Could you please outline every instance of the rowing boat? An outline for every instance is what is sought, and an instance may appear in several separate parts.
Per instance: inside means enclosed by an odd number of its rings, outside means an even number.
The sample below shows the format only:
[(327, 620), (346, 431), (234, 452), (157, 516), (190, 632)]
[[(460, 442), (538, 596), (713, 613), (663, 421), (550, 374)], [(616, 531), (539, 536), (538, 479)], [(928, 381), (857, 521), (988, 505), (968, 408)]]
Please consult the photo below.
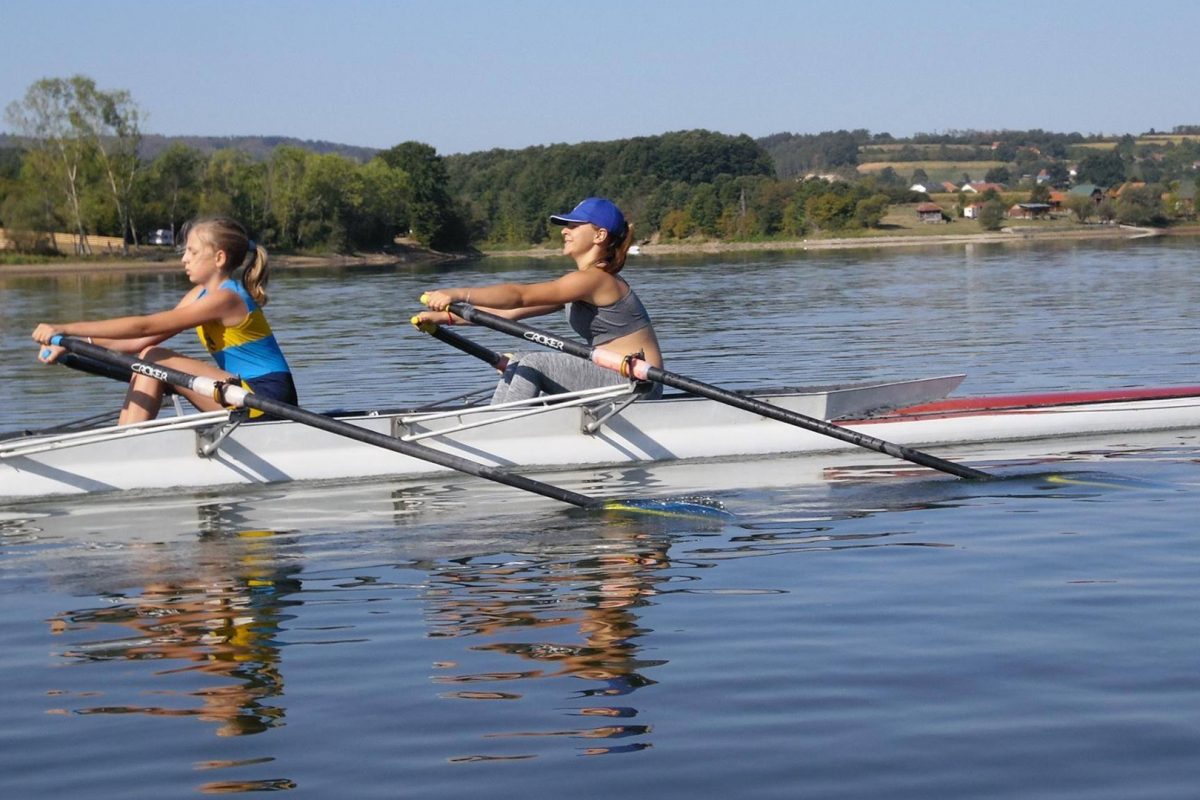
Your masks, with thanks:
[[(606, 465), (698, 459), (743, 459), (782, 454), (823, 453), (856, 449), (854, 444), (700, 397), (671, 393), (658, 400), (642, 400), (628, 385), (498, 406), (446, 403), (396, 410), (336, 414), (337, 419), (372, 432), (501, 469), (552, 471)], [(83, 493), (385, 477), (417, 477), (445, 472), (446, 467), (287, 420), (248, 421), (241, 412), (218, 411), (169, 417), (124, 427), (100, 426), (64, 433), (11, 436), (0, 441), (0, 499)], [(1085, 436), (1108, 433), (1200, 428), (1200, 386), (949, 399), (963, 375), (754, 392), (756, 400), (906, 446), (935, 446)]]
[[(70, 493), (320, 480), (423, 475), (442, 470), (439, 466), (285, 420), (247, 421), (240, 412), (219, 411), (167, 417), (127, 426), (86, 427), (65, 433), (12, 436), (0, 442), (0, 498)], [(495, 466), (551, 469), (626, 462), (761, 454), (774, 451), (762, 420), (713, 402), (681, 395), (654, 401), (640, 400), (629, 385), (555, 395), (553, 402), (527, 401), (494, 406), (448, 401), (388, 411), (338, 412), (335, 418), (373, 432)], [(794, 388), (755, 395), (780, 407), (827, 419), (861, 416), (943, 398), (963, 381), (962, 374), (928, 378)]]

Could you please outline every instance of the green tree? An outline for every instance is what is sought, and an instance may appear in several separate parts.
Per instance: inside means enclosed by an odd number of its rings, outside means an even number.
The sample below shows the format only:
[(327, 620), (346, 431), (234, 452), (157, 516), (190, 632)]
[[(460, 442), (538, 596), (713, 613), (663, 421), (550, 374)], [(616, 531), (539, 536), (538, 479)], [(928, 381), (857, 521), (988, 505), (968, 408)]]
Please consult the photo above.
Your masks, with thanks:
[(980, 210), (978, 219), (980, 226), (986, 230), (991, 231), (999, 230), (1003, 226), (1006, 210), (1004, 205), (999, 199), (992, 199), (985, 202)]
[(26, 160), (33, 172), (58, 188), (66, 204), (68, 217), (76, 235), (75, 250), (77, 254), (90, 254), (82, 206), (83, 179), (88, 160), (93, 157), (91, 143), (80, 129), (76, 114), (79, 105), (74, 82), (70, 79), (41, 79), (30, 86), (22, 100), (10, 103), (6, 110), (6, 118), (11, 126), (24, 137), (27, 150)]
[(282, 145), (275, 149), (266, 163), (266, 195), (267, 215), (271, 223), (269, 227), (278, 243), (284, 246), (298, 247), (301, 242), (301, 227), (304, 217), (304, 185), (310, 153), (296, 146)]
[(141, 164), (138, 152), (142, 139), (139, 127), (141, 113), (128, 91), (118, 90), (107, 92), (99, 90), (92, 79), (77, 75), (71, 78), (77, 108), (73, 116), (77, 129), (89, 143), (98, 161), (113, 200), (124, 251), (128, 252), (126, 243), (137, 239), (133, 208), (135, 183)]
[(686, 209), (693, 225), (703, 234), (713, 236), (718, 235), (718, 222), (722, 214), (722, 204), (712, 183), (703, 183), (693, 189), (690, 200)]
[(875, 228), (879, 226), (887, 211), (890, 200), (886, 194), (875, 194), (857, 202), (855, 208), (855, 220), (862, 228)]
[(1116, 217), (1119, 222), (1131, 225), (1164, 225), (1167, 219), (1162, 200), (1162, 193), (1159, 187), (1151, 186), (1133, 186), (1125, 189), (1117, 200), (1116, 209)]
[(1065, 204), (1069, 211), (1074, 214), (1078, 222), (1083, 223), (1097, 214), (1097, 204), (1093, 198), (1089, 195), (1069, 194), (1065, 200)]
[(402, 170), (408, 177), (408, 218), (412, 236), (423, 244), (437, 249), (463, 246), (466, 242), (460, 241), (461, 227), (456, 218), (448, 190), (449, 177), (446, 165), (432, 146), (409, 140), (379, 154), (380, 158), (392, 168)]
[(381, 158), (375, 158), (358, 169), (361, 181), (361, 203), (357, 211), (348, 223), (352, 243), (359, 247), (385, 247), (391, 245), (396, 236), (409, 228), (404, 200), (408, 192), (407, 175), (401, 170), (390, 167)]
[(1008, 184), (1011, 180), (1011, 174), (1007, 167), (1003, 166), (990, 168), (985, 174), (984, 181), (991, 183)]
[(805, 218), (813, 225), (822, 230), (840, 230), (848, 227), (854, 216), (857, 201), (851, 196), (831, 191), (816, 197), (809, 198), (805, 204)]
[(1089, 154), (1080, 160), (1077, 170), (1077, 180), (1081, 183), (1090, 183), (1105, 187), (1117, 186), (1126, 180), (1126, 163), (1119, 152), (1113, 150), (1106, 152)]
[(686, 210), (676, 209), (667, 213), (662, 219), (661, 230), (662, 234), (669, 239), (682, 240), (691, 235), (695, 228), (694, 222)]
[(197, 151), (176, 142), (159, 154), (149, 166), (146, 177), (142, 182), (143, 197), (140, 204), (157, 224), (165, 222), (174, 234), (178, 233), (181, 223), (196, 214), (201, 175), (204, 167), (204, 157)]

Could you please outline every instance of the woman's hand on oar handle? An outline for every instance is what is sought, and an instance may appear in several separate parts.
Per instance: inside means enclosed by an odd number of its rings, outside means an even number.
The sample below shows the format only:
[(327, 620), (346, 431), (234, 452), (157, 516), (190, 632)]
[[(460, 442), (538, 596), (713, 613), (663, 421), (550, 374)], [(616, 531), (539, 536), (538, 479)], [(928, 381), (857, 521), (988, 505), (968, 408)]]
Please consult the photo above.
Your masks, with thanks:
[(56, 327), (46, 323), (39, 323), (33, 332), (32, 338), (43, 346), (39, 349), (38, 360), (43, 363), (50, 364), (55, 363), (62, 354), (66, 352), (65, 348), (51, 343), (52, 339), (61, 334)]
[(450, 293), (442, 290), (432, 290), (422, 294), (420, 298), (421, 304), (426, 306), (433, 311), (447, 311), (451, 303), (455, 300)]
[(455, 299), (450, 292), (439, 290), (432, 290), (421, 295), (420, 302), (432, 310), (421, 312), (413, 318), (413, 324), (419, 326), (417, 320), (425, 321), (445, 325), (466, 324), (466, 321), (451, 312), (449, 306)]

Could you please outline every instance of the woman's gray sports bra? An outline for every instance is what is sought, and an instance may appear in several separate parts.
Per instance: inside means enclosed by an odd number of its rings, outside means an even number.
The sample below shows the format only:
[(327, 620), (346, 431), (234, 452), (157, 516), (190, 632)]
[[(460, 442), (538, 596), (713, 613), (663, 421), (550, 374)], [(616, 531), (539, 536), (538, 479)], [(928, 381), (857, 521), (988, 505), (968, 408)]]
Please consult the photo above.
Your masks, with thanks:
[(583, 301), (575, 301), (569, 304), (567, 312), (570, 326), (593, 346), (601, 345), (650, 326), (651, 322), (648, 311), (630, 287), (628, 292), (614, 303), (603, 307), (598, 307)]

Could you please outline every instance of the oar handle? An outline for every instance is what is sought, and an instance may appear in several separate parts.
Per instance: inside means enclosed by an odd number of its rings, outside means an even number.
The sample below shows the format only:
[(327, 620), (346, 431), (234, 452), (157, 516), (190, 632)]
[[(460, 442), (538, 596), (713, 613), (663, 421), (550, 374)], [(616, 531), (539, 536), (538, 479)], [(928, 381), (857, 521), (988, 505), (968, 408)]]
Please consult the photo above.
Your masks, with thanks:
[(484, 361), (497, 370), (502, 372), (508, 366), (509, 355), (498, 353), (463, 336), (448, 330), (439, 324), (433, 321), (421, 319), (418, 314), (411, 318), (412, 324), (419, 330), (474, 357)]
[(542, 346), (582, 358), (631, 378), (652, 381), (761, 415), (776, 420), (963, 478), (981, 480), (993, 477), (987, 473), (811, 417), (652, 366), (643, 359), (632, 356), (627, 357), (557, 336), (541, 330), (479, 310), (467, 303), (453, 302), (449, 309), (470, 322), (492, 328)]

